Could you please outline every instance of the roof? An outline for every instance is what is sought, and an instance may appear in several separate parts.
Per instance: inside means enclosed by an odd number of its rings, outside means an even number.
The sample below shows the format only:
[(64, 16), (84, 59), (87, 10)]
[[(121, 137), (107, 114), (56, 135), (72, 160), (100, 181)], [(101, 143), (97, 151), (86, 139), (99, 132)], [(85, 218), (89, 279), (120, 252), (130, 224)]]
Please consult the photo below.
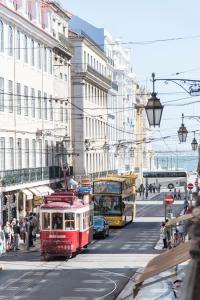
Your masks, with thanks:
[(126, 181), (126, 178), (116, 177), (102, 177), (104, 178), (99, 178), (95, 180), (92, 181), (94, 182), (105, 181), (109, 181), (122, 182)]
[(171, 268), (190, 259), (190, 252), (189, 254), (190, 246), (190, 241), (182, 243), (176, 247), (169, 250), (157, 256), (150, 261), (145, 268), (143, 273), (139, 276), (136, 282), (136, 285), (140, 284), (146, 280)]
[(185, 214), (183, 215), (173, 219), (171, 219), (167, 222), (165, 226), (168, 227), (174, 226), (175, 225), (179, 222), (189, 220), (193, 218), (194, 217), (193, 214)]
[(81, 202), (79, 201), (75, 201), (71, 206), (70, 203), (64, 202), (49, 202), (45, 204), (43, 204), (41, 205), (41, 209), (59, 209), (63, 210), (68, 209), (73, 209), (71, 210), (76, 209), (83, 208), (85, 205)]

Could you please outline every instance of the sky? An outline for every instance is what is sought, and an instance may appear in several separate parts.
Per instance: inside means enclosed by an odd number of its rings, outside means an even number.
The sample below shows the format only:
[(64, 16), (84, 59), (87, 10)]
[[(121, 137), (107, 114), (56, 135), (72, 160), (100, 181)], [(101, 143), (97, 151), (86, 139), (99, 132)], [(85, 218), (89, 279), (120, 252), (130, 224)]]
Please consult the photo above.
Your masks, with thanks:
[[(151, 92), (152, 88), (151, 75), (154, 71), (157, 79), (174, 78), (200, 79), (200, 18), (199, 14), (200, 8), (200, 0), (194, 0), (126, 0), (122, 1), (118, 0), (59, 0), (64, 8), (76, 15), (84, 19), (96, 27), (102, 27), (109, 31), (115, 39), (120, 37), (128, 44), (126, 46), (132, 49), (132, 66), (137, 78), (141, 85), (146, 85)], [(187, 117), (200, 115), (200, 97), (191, 97), (182, 89), (175, 84), (163, 80), (156, 83), (156, 91), (161, 101), (161, 103), (165, 105), (160, 128), (153, 129), (154, 136), (160, 137), (160, 141), (152, 144), (154, 149), (160, 149), (168, 151), (191, 150), (191, 144), (194, 134), (192, 131), (198, 130), (196, 136), (197, 141), (200, 142), (200, 120)], [(186, 116), (184, 122), (189, 132), (186, 144), (179, 144), (178, 139), (177, 132), (181, 124), (181, 116), (182, 112)], [(160, 42), (154, 42), (149, 44), (133, 43), (137, 42), (163, 40), (164, 39), (177, 39), (175, 40)], [(183, 100), (173, 101), (181, 98), (188, 98)], [(175, 75), (178, 71), (181, 75)]]

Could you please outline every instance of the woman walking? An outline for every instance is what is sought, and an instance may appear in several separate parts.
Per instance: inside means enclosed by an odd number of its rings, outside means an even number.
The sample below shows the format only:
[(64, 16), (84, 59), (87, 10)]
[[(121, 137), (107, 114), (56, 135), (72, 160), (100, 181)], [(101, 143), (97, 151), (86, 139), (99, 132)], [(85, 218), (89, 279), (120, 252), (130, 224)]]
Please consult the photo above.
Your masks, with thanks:
[(11, 242), (12, 234), (12, 230), (11, 226), (9, 222), (6, 222), (6, 225), (4, 227), (4, 231), (6, 246), (6, 251), (9, 251), (11, 248)]

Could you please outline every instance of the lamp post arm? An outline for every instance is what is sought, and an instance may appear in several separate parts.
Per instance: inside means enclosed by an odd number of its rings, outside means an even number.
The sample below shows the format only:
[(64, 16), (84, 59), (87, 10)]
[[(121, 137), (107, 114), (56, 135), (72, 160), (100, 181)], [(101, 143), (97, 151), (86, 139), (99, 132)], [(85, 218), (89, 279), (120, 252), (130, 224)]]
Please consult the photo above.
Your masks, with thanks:
[(173, 83), (179, 86), (180, 87), (187, 93), (191, 96), (192, 95), (192, 91), (189, 89), (188, 91), (182, 84), (178, 83), (181, 82), (185, 84), (190, 84), (190, 88), (194, 85), (199, 85), (198, 87), (199, 89), (199, 93), (200, 91), (200, 80), (191, 79), (177, 78), (178, 79), (170, 78), (155, 78), (155, 73), (152, 73), (153, 88), (153, 92), (155, 87), (155, 82), (158, 81), (172, 82)]

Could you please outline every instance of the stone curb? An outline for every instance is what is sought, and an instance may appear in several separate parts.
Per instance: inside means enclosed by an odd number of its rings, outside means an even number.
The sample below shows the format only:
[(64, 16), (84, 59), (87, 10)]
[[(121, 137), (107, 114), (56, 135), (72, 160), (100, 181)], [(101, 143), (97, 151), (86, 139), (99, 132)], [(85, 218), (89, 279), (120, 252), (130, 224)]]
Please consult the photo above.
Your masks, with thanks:
[(133, 298), (133, 292), (135, 285), (136, 280), (144, 270), (144, 268), (138, 268), (135, 273), (129, 280), (127, 284), (126, 284), (124, 288), (121, 292), (116, 299), (117, 300), (132, 300)]

